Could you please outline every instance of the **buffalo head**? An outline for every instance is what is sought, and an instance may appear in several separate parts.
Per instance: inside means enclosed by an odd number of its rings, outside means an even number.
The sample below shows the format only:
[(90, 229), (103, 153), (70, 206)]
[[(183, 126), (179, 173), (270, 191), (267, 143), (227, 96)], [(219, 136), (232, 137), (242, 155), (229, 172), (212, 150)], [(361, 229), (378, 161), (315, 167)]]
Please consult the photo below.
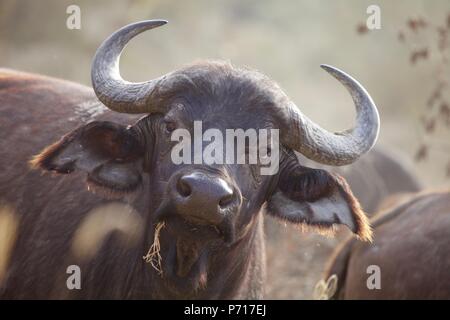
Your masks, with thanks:
[[(143, 31), (163, 25), (166, 21), (152, 20), (129, 25), (117, 31), (104, 42), (97, 52), (92, 65), (92, 83), (98, 99), (111, 110), (121, 113), (138, 113), (146, 115), (130, 126), (109, 122), (95, 121), (82, 126), (47, 148), (32, 161), (34, 165), (49, 171), (65, 174), (78, 170), (87, 173), (87, 182), (91, 190), (106, 195), (125, 199), (130, 202), (145, 199), (144, 215), (152, 232), (157, 224), (164, 222), (165, 227), (159, 231), (162, 276), (173, 290), (179, 291), (196, 289), (207, 285), (210, 275), (218, 274), (231, 264), (246, 264), (248, 248), (254, 245), (264, 206), (267, 213), (282, 220), (329, 230), (337, 224), (344, 224), (361, 238), (367, 240), (371, 238), (371, 232), (365, 216), (344, 179), (330, 172), (301, 166), (295, 155), (296, 151), (319, 163), (338, 166), (354, 162), (374, 145), (379, 131), (379, 119), (376, 107), (366, 90), (355, 80), (344, 72), (329, 66), (321, 66), (344, 85), (352, 96), (357, 112), (356, 123), (353, 129), (337, 133), (330, 133), (306, 117), (275, 83), (256, 71), (238, 68), (224, 62), (211, 61), (195, 63), (147, 82), (133, 83), (123, 80), (119, 72), (119, 57), (128, 41)], [(175, 163), (171, 157), (175, 143), (172, 136), (178, 128), (192, 133), (196, 121), (201, 121), (203, 132), (211, 128), (223, 133), (230, 129), (279, 130), (279, 157), (278, 170), (272, 175), (261, 175), (262, 163)], [(204, 151), (208, 144), (203, 141), (198, 150)], [(144, 239), (149, 246), (153, 237)], [(194, 158), (196, 148), (190, 148)]]

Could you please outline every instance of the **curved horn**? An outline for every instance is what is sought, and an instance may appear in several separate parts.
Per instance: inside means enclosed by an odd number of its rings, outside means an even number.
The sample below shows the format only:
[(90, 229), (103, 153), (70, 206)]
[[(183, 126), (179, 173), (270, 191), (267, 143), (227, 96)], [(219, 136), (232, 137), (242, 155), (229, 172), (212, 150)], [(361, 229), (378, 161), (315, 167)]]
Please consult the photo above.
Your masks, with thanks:
[(149, 20), (135, 23), (125, 26), (114, 33), (104, 41), (97, 51), (92, 64), (91, 73), (91, 77), (94, 90), (99, 100), (112, 110), (123, 113), (150, 113), (155, 111), (149, 103), (149, 97), (154, 90), (155, 84), (163, 77), (144, 82), (133, 83), (123, 80), (120, 74), (119, 67), (119, 61), (122, 50), (131, 39), (144, 31), (158, 27), (168, 23), (164, 20)]
[(376, 142), (378, 136), (380, 123), (379, 116), (376, 106), (367, 91), (354, 79), (343, 71), (328, 65), (321, 65), (322, 68), (332, 75), (344, 85), (351, 95), (356, 107), (356, 123), (354, 128), (342, 132), (332, 133), (325, 130), (301, 113), (297, 107), (292, 103), (288, 104), (289, 116), (289, 129), (283, 141), (285, 145), (301, 153), (308, 158), (315, 161), (323, 164), (337, 166), (349, 164), (355, 161), (362, 155), (370, 150)]

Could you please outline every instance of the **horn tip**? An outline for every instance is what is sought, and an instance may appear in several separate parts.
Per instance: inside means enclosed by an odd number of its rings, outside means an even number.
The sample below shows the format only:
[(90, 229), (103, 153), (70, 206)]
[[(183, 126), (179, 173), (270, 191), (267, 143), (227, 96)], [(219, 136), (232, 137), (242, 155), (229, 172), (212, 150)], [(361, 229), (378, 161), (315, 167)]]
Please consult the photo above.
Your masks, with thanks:
[(147, 26), (147, 28), (154, 28), (162, 26), (168, 23), (168, 21), (164, 19), (154, 19), (150, 20), (146, 20), (142, 21), (126, 26), (127, 27), (134, 25), (138, 25)]
[(146, 22), (156, 27), (158, 27), (164, 25), (168, 23), (168, 21), (164, 19), (155, 19), (153, 20), (147, 20)]
[(359, 83), (348, 74), (345, 72), (333, 66), (325, 64), (321, 64), (320, 67), (326, 71), (328, 73), (337, 79), (341, 82), (345, 82), (349, 81), (357, 83), (360, 87)]
[(330, 65), (326, 64), (321, 64), (320, 67), (326, 71), (330, 73), (335, 72), (340, 70)]

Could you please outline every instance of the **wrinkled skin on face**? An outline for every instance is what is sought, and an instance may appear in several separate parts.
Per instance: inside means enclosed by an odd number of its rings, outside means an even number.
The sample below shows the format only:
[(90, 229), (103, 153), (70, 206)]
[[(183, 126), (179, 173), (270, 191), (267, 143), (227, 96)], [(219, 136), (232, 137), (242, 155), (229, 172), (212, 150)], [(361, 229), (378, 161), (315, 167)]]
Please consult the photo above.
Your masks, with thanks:
[(276, 175), (260, 175), (261, 164), (228, 164), (224, 165), (188, 164), (174, 164), (170, 153), (175, 143), (170, 138), (174, 129), (184, 128), (193, 134), (193, 121), (202, 121), (203, 130), (214, 128), (225, 134), (226, 129), (283, 129), (277, 124), (287, 115), (275, 107), (283, 97), (277, 94), (279, 88), (266, 78), (253, 72), (241, 70), (224, 63), (204, 63), (194, 65), (179, 71), (179, 76), (160, 84), (157, 99), (168, 111), (145, 116), (130, 126), (109, 122), (95, 121), (80, 127), (48, 147), (32, 160), (32, 165), (48, 171), (64, 174), (80, 171), (87, 173), (87, 183), (91, 190), (100, 196), (121, 199), (140, 199), (140, 205), (145, 212), (146, 235), (142, 248), (148, 248), (152, 244), (155, 226), (160, 222), (166, 223), (159, 236), (162, 275), (146, 264), (145, 271), (151, 281), (151, 298), (209, 298), (262, 297), (264, 270), (264, 248), (262, 222), (264, 211), (284, 221), (311, 226), (321, 231), (331, 230), (336, 224), (344, 224), (363, 240), (370, 240), (371, 232), (364, 214), (343, 178), (326, 171), (301, 166), (292, 150), (280, 145), (280, 168)]

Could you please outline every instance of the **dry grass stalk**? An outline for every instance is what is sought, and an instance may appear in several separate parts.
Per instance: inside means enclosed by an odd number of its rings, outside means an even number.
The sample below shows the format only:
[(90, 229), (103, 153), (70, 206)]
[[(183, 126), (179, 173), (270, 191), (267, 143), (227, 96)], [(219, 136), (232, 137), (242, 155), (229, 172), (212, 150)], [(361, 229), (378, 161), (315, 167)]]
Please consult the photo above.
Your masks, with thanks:
[(158, 274), (162, 276), (163, 272), (161, 266), (162, 258), (160, 254), (160, 233), (162, 229), (165, 225), (165, 222), (159, 222), (156, 226), (155, 230), (153, 243), (149, 249), (147, 253), (143, 258), (144, 259), (146, 263), (150, 263), (153, 268), (158, 272)]

